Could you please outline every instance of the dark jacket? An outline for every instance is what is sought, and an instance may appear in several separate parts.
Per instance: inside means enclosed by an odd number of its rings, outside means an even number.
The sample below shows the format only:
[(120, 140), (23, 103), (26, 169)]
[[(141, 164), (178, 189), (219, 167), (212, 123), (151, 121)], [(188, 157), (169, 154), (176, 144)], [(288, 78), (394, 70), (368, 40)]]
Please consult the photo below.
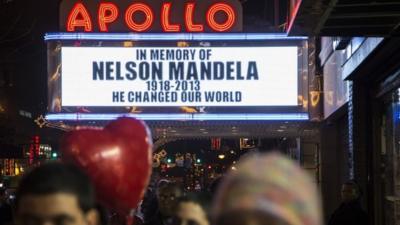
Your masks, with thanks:
[(169, 225), (170, 221), (167, 219), (162, 217), (162, 216), (159, 210), (157, 198), (156, 193), (150, 190), (148, 190), (145, 195), (143, 200), (142, 207), (142, 211), (144, 219), (143, 224), (146, 225)]
[(0, 203), (0, 225), (7, 225), (12, 223), (13, 221), (12, 211), (12, 207), (7, 203)]
[(348, 203), (343, 203), (338, 207), (340, 208), (336, 209), (329, 220), (328, 225), (367, 225), (368, 223), (368, 219), (367, 214), (362, 208), (360, 202), (356, 200)]
[(145, 221), (144, 225), (168, 225), (172, 224), (172, 218), (163, 218), (159, 212), (156, 213), (156, 214), (151, 217), (151, 218), (146, 221)]

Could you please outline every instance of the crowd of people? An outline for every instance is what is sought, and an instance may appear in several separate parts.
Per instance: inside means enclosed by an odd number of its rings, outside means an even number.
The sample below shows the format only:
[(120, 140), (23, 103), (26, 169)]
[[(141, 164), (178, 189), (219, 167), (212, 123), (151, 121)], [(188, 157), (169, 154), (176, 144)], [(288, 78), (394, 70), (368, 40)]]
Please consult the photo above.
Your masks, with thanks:
[[(136, 210), (132, 221), (126, 220), (124, 216), (114, 214), (100, 205), (96, 198), (95, 189), (86, 173), (73, 166), (61, 163), (52, 163), (43, 165), (32, 170), (21, 181), (17, 190), (14, 210), (2, 199), (0, 210), (1, 225), (123, 225), (127, 224), (142, 225), (322, 225), (323, 221), (319, 193), (316, 186), (305, 172), (297, 165), (290, 160), (277, 153), (259, 154), (243, 157), (238, 164), (237, 169), (230, 172), (223, 177), (216, 179), (210, 187), (204, 192), (191, 193), (185, 192), (179, 183), (153, 176), (143, 199)], [(368, 223), (366, 215), (359, 204), (360, 190), (354, 182), (347, 182), (343, 187), (342, 195), (343, 203), (335, 212), (329, 221), (329, 225), (360, 225)], [(0, 192), (3, 197), (5, 192)]]

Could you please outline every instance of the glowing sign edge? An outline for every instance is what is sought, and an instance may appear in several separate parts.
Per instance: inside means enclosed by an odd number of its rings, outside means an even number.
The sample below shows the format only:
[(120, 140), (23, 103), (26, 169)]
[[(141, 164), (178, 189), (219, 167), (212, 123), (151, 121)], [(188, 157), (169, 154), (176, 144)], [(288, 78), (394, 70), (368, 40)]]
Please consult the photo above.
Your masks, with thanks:
[(254, 114), (128, 114), (98, 114), (84, 113), (86, 114), (78, 113), (59, 113), (57, 114), (46, 114), (46, 120), (51, 121), (76, 121), (99, 120), (112, 120), (116, 119), (120, 117), (129, 117), (143, 120), (148, 121), (175, 121), (179, 120), (188, 121), (306, 121), (310, 119), (307, 113), (276, 113)]
[(223, 34), (201, 33), (176, 33), (172, 34), (158, 33), (112, 33), (46, 33), (44, 37), (44, 41), (61, 40), (83, 40), (124, 41), (129, 40), (136, 41), (155, 40), (163, 41), (167, 40), (184, 41), (210, 41), (217, 40), (222, 41), (227, 40), (246, 41), (246, 40), (250, 41), (277, 40), (307, 40), (307, 37), (299, 36), (288, 36), (284, 33), (227, 33)]

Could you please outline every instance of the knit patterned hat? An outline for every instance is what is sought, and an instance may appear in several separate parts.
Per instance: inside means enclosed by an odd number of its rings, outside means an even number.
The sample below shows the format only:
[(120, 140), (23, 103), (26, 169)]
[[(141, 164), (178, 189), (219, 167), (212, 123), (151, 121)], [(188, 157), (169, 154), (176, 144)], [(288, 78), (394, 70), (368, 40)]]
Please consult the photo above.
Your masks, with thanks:
[(223, 181), (217, 195), (213, 212), (214, 219), (218, 220), (219, 216), (229, 214), (231, 212), (241, 212), (243, 213), (255, 211), (260, 212), (270, 218), (276, 218), (290, 225), (322, 225), (321, 208), (318, 191), (308, 174), (293, 162), (280, 154), (276, 153), (269, 153), (267, 154), (254, 154), (241, 160), (238, 165), (236, 171), (231, 171)]

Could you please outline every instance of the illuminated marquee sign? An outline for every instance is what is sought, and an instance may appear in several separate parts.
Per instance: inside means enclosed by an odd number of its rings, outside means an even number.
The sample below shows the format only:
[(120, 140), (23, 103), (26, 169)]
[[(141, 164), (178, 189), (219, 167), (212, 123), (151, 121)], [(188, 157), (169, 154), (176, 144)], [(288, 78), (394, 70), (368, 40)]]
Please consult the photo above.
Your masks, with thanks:
[(146, 0), (136, 1), (113, 1), (105, 2), (97, 0), (89, 1), (80, 1), (64, 0), (61, 4), (60, 23), (62, 30), (69, 32), (170, 32), (237, 32), (242, 30), (242, 8), (240, 2), (236, 0), (203, 1), (205, 0), (191, 1), (174, 0), (166, 1), (161, 0), (155, 1)]
[(205, 107), (234, 107), (294, 106), (298, 106), (298, 46), (260, 46), (256, 47), (212, 47), (208, 48), (192, 47), (185, 48), (167, 47), (141, 47), (137, 48), (129, 47), (61, 47), (61, 107), (124, 107), (128, 106), (151, 107), (178, 107), (182, 106)]

